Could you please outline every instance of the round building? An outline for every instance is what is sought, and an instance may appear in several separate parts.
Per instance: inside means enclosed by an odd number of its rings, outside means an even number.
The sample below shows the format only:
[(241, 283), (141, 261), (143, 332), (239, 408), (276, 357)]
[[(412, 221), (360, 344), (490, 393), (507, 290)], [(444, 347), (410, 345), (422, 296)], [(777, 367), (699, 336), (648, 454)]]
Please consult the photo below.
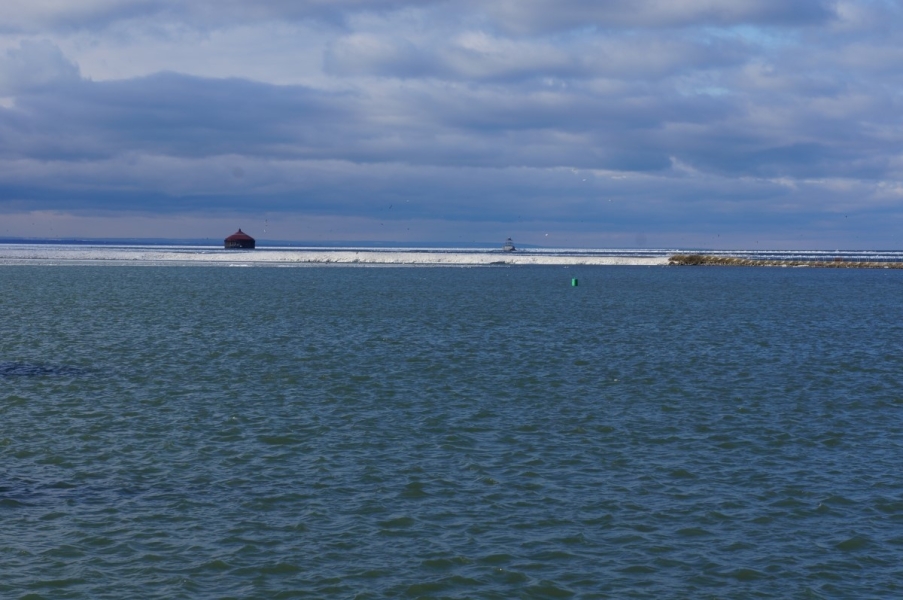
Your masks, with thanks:
[(255, 239), (246, 234), (240, 230), (224, 239), (224, 247), (227, 249), (255, 249)]

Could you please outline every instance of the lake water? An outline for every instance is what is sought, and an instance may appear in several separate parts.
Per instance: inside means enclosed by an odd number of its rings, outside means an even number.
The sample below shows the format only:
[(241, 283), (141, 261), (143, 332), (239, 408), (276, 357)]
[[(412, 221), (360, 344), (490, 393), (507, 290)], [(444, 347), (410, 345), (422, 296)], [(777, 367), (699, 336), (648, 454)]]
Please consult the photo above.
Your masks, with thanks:
[(903, 594), (903, 271), (686, 267), (296, 268), (0, 266), (0, 598), (751, 598), (888, 598)]

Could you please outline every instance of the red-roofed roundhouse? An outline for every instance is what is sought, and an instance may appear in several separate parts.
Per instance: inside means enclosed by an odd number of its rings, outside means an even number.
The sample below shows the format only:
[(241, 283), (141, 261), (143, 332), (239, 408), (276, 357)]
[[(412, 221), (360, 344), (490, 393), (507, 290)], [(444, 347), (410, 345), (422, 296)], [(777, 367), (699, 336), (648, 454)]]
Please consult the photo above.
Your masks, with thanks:
[(255, 249), (255, 239), (242, 232), (240, 228), (237, 232), (224, 239), (224, 247), (227, 249)]

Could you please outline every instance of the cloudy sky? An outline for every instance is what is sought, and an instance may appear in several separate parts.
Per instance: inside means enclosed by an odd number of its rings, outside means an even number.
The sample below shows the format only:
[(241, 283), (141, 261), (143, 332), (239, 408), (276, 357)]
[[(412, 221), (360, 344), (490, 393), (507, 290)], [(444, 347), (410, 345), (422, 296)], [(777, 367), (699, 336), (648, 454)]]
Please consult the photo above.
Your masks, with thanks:
[(0, 6), (0, 237), (128, 237), (221, 238), (240, 227), (261, 240), (442, 242), (515, 242), (559, 247), (902, 248), (903, 239), (903, 6), (896, 0), (194, 0), (4, 0)]

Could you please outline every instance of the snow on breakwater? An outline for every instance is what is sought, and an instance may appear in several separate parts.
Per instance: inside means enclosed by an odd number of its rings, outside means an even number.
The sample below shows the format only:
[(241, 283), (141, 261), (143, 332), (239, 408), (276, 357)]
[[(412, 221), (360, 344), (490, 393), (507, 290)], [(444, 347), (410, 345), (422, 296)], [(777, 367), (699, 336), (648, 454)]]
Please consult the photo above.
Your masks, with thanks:
[(0, 264), (112, 264), (183, 265), (197, 264), (230, 266), (241, 265), (279, 266), (308, 265), (418, 265), (441, 266), (538, 265), (621, 265), (648, 266), (667, 265), (669, 253), (662, 251), (617, 251), (613, 250), (589, 251), (555, 249), (547, 251), (519, 251), (511, 254), (488, 250), (420, 249), (395, 248), (389, 249), (339, 248), (335, 249), (311, 248), (271, 248), (248, 251), (225, 250), (221, 248), (190, 246), (81, 246), (12, 244), (0, 246)]

